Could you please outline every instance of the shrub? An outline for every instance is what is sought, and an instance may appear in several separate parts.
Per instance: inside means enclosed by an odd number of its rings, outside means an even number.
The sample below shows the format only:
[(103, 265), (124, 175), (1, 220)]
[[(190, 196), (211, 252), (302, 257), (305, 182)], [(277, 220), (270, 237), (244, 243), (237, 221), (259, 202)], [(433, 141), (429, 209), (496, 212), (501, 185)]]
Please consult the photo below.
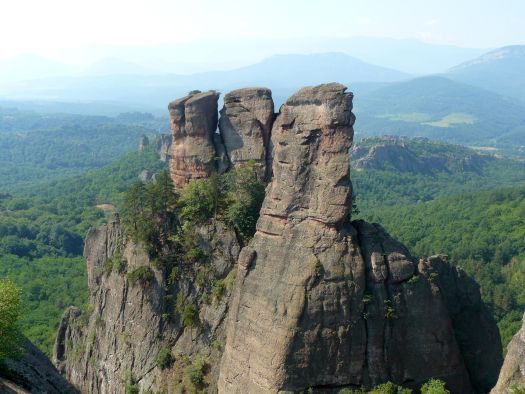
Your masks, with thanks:
[(164, 348), (161, 348), (157, 356), (155, 361), (157, 366), (161, 369), (163, 370), (171, 366), (174, 361), (174, 359), (171, 353), (171, 349), (167, 347), (162, 347)]
[(179, 267), (172, 267), (169, 275), (168, 276), (167, 283), (168, 285), (172, 285), (176, 283), (180, 278), (180, 271)]
[(234, 267), (228, 274), (224, 280), (224, 283), (225, 287), (227, 290), (231, 290), (234, 284), (236, 276), (236, 268)]
[(120, 274), (125, 273), (127, 266), (127, 260), (125, 259), (120, 251), (116, 251), (112, 257), (106, 260), (103, 266), (103, 272), (107, 277), (110, 273), (114, 271)]
[(140, 266), (128, 274), (127, 277), (131, 285), (134, 286), (138, 281), (141, 285), (145, 285), (149, 283), (153, 280), (154, 276), (152, 269), (148, 266)]
[(251, 162), (246, 165), (232, 172), (229, 176), (228, 188), (229, 192), (228, 199), (230, 202), (227, 207), (225, 214), (226, 219), (234, 228), (241, 237), (246, 243), (255, 234), (256, 225), (265, 195), (265, 183), (259, 178), (253, 162)]
[(206, 366), (206, 360), (201, 356), (197, 356), (192, 363), (192, 364), (185, 369), (185, 375), (186, 377), (196, 389), (202, 389), (204, 386), (204, 370)]
[(183, 326), (186, 327), (194, 326), (198, 319), (198, 309), (194, 304), (190, 303), (190, 304), (185, 305), (183, 310), (182, 313)]
[(223, 297), (226, 290), (225, 282), (222, 280), (215, 280), (212, 287), (211, 293), (213, 298), (215, 302), (219, 302), (222, 298)]
[(370, 391), (370, 394), (411, 394), (413, 390), (396, 385), (392, 382), (388, 382), (377, 386)]
[(429, 381), (424, 384), (421, 388), (421, 393), (424, 394), (450, 394), (450, 391), (446, 389), (445, 384), (443, 381), (436, 379), (430, 379)]

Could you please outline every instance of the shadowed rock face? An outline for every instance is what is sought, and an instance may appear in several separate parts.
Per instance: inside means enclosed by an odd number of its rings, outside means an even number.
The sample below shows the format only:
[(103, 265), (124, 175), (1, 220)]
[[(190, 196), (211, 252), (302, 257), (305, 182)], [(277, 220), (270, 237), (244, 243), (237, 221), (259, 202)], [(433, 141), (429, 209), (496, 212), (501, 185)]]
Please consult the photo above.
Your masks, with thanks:
[(216, 151), (214, 144), (214, 136), (217, 128), (218, 116), (217, 102), (219, 94), (213, 91), (182, 97), (170, 103), (168, 107), (170, 116), (170, 122), (173, 139), (171, 151), (170, 171), (176, 188), (182, 188), (189, 180), (208, 177), (216, 167), (215, 161)]
[(224, 98), (224, 106), (220, 113), (219, 128), (231, 165), (235, 167), (250, 161), (255, 163), (261, 176), (267, 176), (267, 167), (269, 163), (269, 144), (271, 129), (274, 117), (274, 106), (270, 89), (263, 88), (246, 88), (229, 92)]
[(524, 314), (522, 327), (515, 335), (509, 344), (507, 349), (507, 353), (496, 385), (490, 394), (511, 394), (518, 391), (513, 391), (513, 389), (525, 387), (525, 316)]
[(73, 394), (78, 392), (55, 368), (44, 353), (43, 353), (34, 345), (28, 340), (24, 338), (23, 345), (25, 352), (20, 358), (12, 359), (3, 359), (0, 368), (0, 393), (7, 394), (30, 393), (65, 394)]

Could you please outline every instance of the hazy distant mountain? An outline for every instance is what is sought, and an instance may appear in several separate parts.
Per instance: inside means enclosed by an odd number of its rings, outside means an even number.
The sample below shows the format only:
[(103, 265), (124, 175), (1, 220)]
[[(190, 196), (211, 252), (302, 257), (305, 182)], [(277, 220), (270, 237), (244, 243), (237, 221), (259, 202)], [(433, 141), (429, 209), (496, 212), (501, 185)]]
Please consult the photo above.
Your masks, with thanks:
[(186, 75), (167, 74), (161, 75), (122, 74), (116, 75), (108, 75), (108, 67), (103, 68), (105, 75), (78, 75), (74, 77), (50, 78), (21, 82), (0, 87), (0, 96), (9, 99), (45, 99), (57, 101), (91, 101), (98, 100), (137, 104), (141, 103), (149, 107), (156, 106), (164, 108), (169, 101), (194, 89), (206, 90), (215, 89), (224, 93), (232, 89), (249, 86), (266, 86), (271, 88), (278, 103), (295, 90), (303, 86), (336, 81), (352, 85), (361, 83), (380, 84), (408, 79), (409, 75), (399, 71), (369, 64), (347, 55), (339, 53), (326, 53), (309, 55), (277, 55), (256, 64), (229, 71), (220, 71)]
[(0, 84), (31, 79), (59, 76), (71, 75), (79, 69), (75, 66), (60, 63), (35, 55), (28, 54), (5, 60), (0, 60)]
[(130, 62), (115, 58), (104, 58), (97, 61), (88, 67), (82, 70), (79, 74), (82, 75), (100, 76), (107, 75), (143, 75), (154, 74), (155, 71)]
[(144, 46), (101, 46), (73, 49), (63, 53), (61, 57), (67, 59), (78, 57), (97, 59), (109, 57), (116, 58), (152, 69), (175, 74), (185, 74), (207, 72), (214, 70), (229, 70), (256, 63), (274, 55), (291, 53), (304, 54), (335, 52), (348, 54), (369, 63), (413, 74), (441, 73), (458, 64), (476, 57), (488, 51), (491, 48), (463, 48), (450, 45), (438, 45), (411, 39), (399, 39), (368, 37), (341, 37), (337, 38), (317, 37), (307, 37), (305, 38), (251, 38), (221, 39), (178, 43), (167, 43)]
[(488, 89), (500, 94), (518, 98), (525, 104), (525, 45), (519, 46), (509, 46), (497, 49), (472, 60), (459, 65), (450, 70), (448, 76), (453, 79)]
[(456, 143), (479, 146), (525, 149), (525, 107), (517, 100), (505, 97), (480, 88), (461, 83), (442, 77), (424, 77), (405, 82), (393, 84), (356, 97), (355, 102), (355, 111), (357, 116), (356, 129), (361, 136), (385, 134), (426, 137)]

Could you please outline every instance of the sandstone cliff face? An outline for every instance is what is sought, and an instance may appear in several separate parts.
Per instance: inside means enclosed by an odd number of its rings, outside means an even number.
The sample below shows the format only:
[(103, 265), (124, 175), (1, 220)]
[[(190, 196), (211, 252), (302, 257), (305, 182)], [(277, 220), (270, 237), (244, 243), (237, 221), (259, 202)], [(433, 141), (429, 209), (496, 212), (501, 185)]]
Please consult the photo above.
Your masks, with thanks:
[[(453, 393), (488, 392), (493, 385), (501, 362), (500, 338), (495, 323), (481, 302), (477, 285), (443, 256), (415, 259), (402, 244), (390, 237), (380, 225), (350, 220), (352, 187), (349, 175), (349, 151), (353, 137), (352, 95), (339, 83), (301, 89), (286, 101), (274, 122), (270, 92), (265, 89), (244, 89), (226, 95), (219, 135), (217, 132), (217, 93), (211, 92), (186, 97), (169, 104), (173, 135), (171, 174), (178, 189), (189, 181), (253, 160), (265, 174), (272, 174), (253, 240), (241, 250), (234, 232), (216, 220), (197, 229), (195, 235), (202, 250), (210, 257), (209, 265), (183, 263), (180, 278), (169, 286), (167, 271), (156, 267), (141, 247), (125, 240), (118, 218), (87, 234), (85, 252), (92, 310), (89, 314), (74, 308), (67, 310), (59, 327), (54, 356), (55, 365), (83, 392), (122, 393), (130, 376), (141, 390), (175, 392), (185, 359), (205, 354), (209, 365), (207, 372), (208, 391), (224, 393), (284, 393), (312, 389), (329, 391), (344, 387), (371, 386), (388, 381), (416, 388), (433, 376), (445, 380)], [(202, 272), (213, 272), (214, 281), (236, 272), (235, 286), (216, 302), (204, 302)], [(175, 298), (198, 307), (198, 324), (185, 327), (180, 313), (172, 314)], [(166, 347), (177, 361), (164, 371), (157, 365), (156, 356)], [(132, 284), (126, 275), (142, 266), (152, 273), (146, 282)], [(125, 261), (124, 270), (107, 270), (108, 262)]]
[[(80, 309), (72, 307), (65, 312), (58, 330), (53, 360), (58, 369), (83, 393), (124, 393), (126, 384), (131, 380), (143, 392), (149, 390), (175, 392), (175, 387), (182, 376), (181, 360), (200, 354), (206, 356), (210, 365), (209, 376), (218, 376), (218, 361), (221, 355), (220, 346), (210, 346), (213, 342), (220, 344), (225, 342), (223, 324), (227, 308), (228, 294), (222, 299), (208, 305), (203, 302), (196, 284), (194, 266), (181, 271), (182, 278), (176, 285), (168, 286), (164, 271), (156, 269), (143, 249), (130, 242), (124, 242), (118, 216), (106, 225), (89, 232), (86, 239), (84, 256), (88, 271), (91, 311), (81, 313)], [(214, 222), (207, 226), (200, 228), (197, 236), (202, 249), (213, 255), (210, 264), (217, 278), (224, 278), (237, 259), (239, 247), (234, 233), (219, 223)], [(185, 303), (196, 305), (199, 311), (198, 319), (199, 324), (194, 327), (184, 327), (181, 315), (175, 311), (174, 299), (180, 293)], [(149, 267), (153, 275), (145, 282), (132, 284), (126, 275), (139, 267)], [(176, 361), (172, 367), (164, 370), (157, 366), (157, 357), (162, 348), (169, 349)], [(125, 271), (108, 273), (104, 267), (109, 258), (125, 260)]]
[(490, 394), (510, 394), (517, 393), (516, 389), (521, 389), (525, 388), (525, 316), (524, 314), (522, 327), (515, 335), (509, 344), (507, 349), (507, 353), (496, 385)]
[[(481, 358), (499, 357), (499, 336), (494, 322), (485, 310), (478, 311), (482, 316), (478, 320), (486, 321), (495, 344), (493, 349), (484, 348), (486, 338), (475, 338), (471, 342), (455, 334), (455, 329), (467, 323), (450, 311), (454, 306), (443, 292), (464, 285), (464, 278), (452, 283), (439, 280), (440, 271), (454, 270), (438, 256), (417, 262), (402, 245), (391, 238), (380, 226), (361, 222), (348, 223), (351, 190), (347, 152), (352, 142), (354, 117), (351, 112), (351, 97), (341, 85), (332, 84), (298, 91), (284, 104), (272, 130), (273, 154), (273, 179), (268, 188), (253, 242), (241, 251), (229, 318), (226, 348), (221, 362), (219, 393), (266, 393), (291, 392), (313, 387), (317, 389), (379, 384), (388, 380), (416, 388), (431, 377), (443, 378), (455, 393), (472, 392), (472, 385), (491, 389), (476, 374), (472, 359), (462, 356), (462, 352), (475, 352)], [(462, 298), (462, 308), (474, 310), (479, 304), (479, 292), (476, 299)]]
[(179, 188), (184, 186), (189, 180), (207, 177), (216, 169), (215, 156), (214, 136), (217, 126), (218, 118), (217, 107), (218, 93), (211, 91), (183, 97), (170, 103), (168, 107), (173, 140), (171, 149), (172, 153), (172, 159), (170, 163), (170, 169), (175, 186)]
[(238, 166), (250, 161), (255, 163), (261, 176), (267, 176), (267, 169), (269, 165), (269, 146), (271, 129), (274, 117), (274, 106), (270, 90), (265, 88), (248, 88), (232, 91), (224, 96), (224, 106), (220, 113), (219, 128), (231, 165)]

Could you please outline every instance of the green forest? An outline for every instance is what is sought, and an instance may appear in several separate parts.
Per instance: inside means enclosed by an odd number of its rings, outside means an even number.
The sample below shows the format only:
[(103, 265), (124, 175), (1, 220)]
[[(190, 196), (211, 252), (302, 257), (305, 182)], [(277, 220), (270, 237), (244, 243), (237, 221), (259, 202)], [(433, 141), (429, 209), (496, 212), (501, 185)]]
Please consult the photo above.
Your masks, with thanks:
[[(359, 213), (356, 217), (381, 223), (392, 234), (409, 247), (414, 256), (444, 253), (476, 278), (481, 286), (481, 291), (499, 323), (505, 345), (517, 328), (525, 303), (525, 293), (520, 287), (525, 275), (524, 211), (525, 179), (524, 162), (516, 160), (492, 157), (483, 160), (468, 172), (460, 164), (476, 153), (466, 148), (423, 140), (403, 141), (417, 158), (446, 161), (445, 169), (436, 169), (429, 172), (402, 172), (386, 160), (378, 169), (352, 169), (355, 200)], [(169, 201), (169, 199), (148, 199), (148, 194), (163, 193), (162, 174), (167, 164), (159, 161), (153, 145), (140, 154), (136, 149), (138, 137), (126, 149), (132, 151), (99, 168), (83, 169), (74, 177), (66, 170), (56, 172), (62, 176), (44, 175), (40, 184), (33, 184), (1, 182), (11, 186), (0, 193), (0, 278), (8, 278), (21, 288), (21, 330), (46, 353), (50, 354), (60, 316), (68, 305), (85, 305), (87, 301), (86, 269), (82, 258), (83, 239), (89, 227), (101, 225), (114, 210), (121, 211), (128, 231), (143, 240), (159, 239), (159, 235), (149, 218), (167, 210), (167, 206), (150, 205), (147, 201)], [(236, 230), (239, 236), (247, 241), (254, 230), (257, 210), (264, 193), (263, 185), (251, 180), (250, 173), (242, 173), (192, 183), (174, 202), (183, 221), (192, 221), (219, 215)], [(144, 169), (161, 174), (158, 181), (147, 186), (139, 182), (137, 176)], [(368, 147), (381, 142), (369, 138), (361, 146)], [(95, 138), (91, 141), (96, 149), (104, 143)], [(26, 160), (22, 153), (9, 163)], [(73, 162), (74, 158), (64, 156), (65, 162)], [(111, 161), (109, 150), (106, 159)], [(191, 245), (186, 245), (191, 255)]]
[(82, 258), (83, 238), (90, 227), (103, 223), (108, 213), (121, 206), (125, 192), (138, 179), (136, 175), (146, 168), (155, 173), (165, 168), (167, 164), (159, 161), (155, 149), (151, 147), (142, 153), (132, 152), (101, 168), (90, 170), (79, 176), (50, 182), (40, 186), (26, 187), (22, 191), (4, 192), (0, 198), (0, 278), (9, 278), (22, 288), (22, 303), (21, 326), (24, 333), (39, 347), (50, 355), (60, 316), (68, 305), (84, 305), (87, 301), (87, 281), (85, 265)]

